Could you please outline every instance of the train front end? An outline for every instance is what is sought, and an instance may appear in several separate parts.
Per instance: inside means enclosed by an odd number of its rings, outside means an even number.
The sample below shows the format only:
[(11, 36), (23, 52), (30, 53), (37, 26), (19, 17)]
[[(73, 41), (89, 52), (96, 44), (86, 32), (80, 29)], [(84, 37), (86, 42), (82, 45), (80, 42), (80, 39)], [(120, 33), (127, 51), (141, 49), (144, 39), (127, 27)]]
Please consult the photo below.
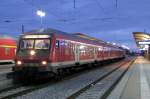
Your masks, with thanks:
[(50, 58), (49, 55), (50, 57), (51, 41), (51, 37), (50, 35), (38, 34), (29, 34), (27, 35), (23, 35), (21, 36), (18, 44), (16, 56), (15, 61), (15, 67), (14, 65), (13, 70), (16, 74), (17, 73), (25, 74), (25, 76), (29, 75), (33, 75), (32, 76), (38, 73), (45, 73), (50, 71), (50, 68), (48, 66), (50, 62)]

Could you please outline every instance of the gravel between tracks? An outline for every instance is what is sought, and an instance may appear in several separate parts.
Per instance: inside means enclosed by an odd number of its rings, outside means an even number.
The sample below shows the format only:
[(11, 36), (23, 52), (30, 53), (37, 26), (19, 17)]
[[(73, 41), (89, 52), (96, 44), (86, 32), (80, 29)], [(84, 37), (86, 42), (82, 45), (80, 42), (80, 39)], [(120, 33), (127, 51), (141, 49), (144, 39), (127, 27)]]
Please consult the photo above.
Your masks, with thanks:
[(45, 88), (40, 89), (24, 95), (23, 96), (19, 96), (14, 99), (65, 99), (69, 96), (78, 91), (82, 88), (83, 88), (99, 78), (111, 71), (115, 68), (117, 68), (119, 64), (115, 64), (117, 65), (102, 67), (104, 68), (98, 68), (97, 70), (86, 72), (88, 73), (82, 74), (80, 75), (71, 79), (62, 81), (52, 85), (53, 86), (49, 86)]

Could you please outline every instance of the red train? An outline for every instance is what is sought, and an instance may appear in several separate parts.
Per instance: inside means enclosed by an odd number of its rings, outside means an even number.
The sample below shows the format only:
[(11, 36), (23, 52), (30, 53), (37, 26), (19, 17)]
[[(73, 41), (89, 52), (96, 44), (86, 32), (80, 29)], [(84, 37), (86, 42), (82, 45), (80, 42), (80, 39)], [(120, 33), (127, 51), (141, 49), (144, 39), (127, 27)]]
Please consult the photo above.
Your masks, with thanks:
[(15, 54), (16, 50), (16, 41), (14, 39), (6, 37), (0, 37), (0, 63), (8, 63), (13, 62), (14, 63)]
[(20, 37), (15, 60), (16, 64), (13, 68), (13, 69), (16, 73), (21, 72), (26, 72), (26, 76), (27, 74), (40, 73), (53, 73), (57, 74), (60, 70), (64, 70), (64, 68), (73, 68), (80, 65), (81, 64), (86, 64), (101, 61), (107, 60), (111, 60), (125, 57), (125, 53), (124, 50), (118, 47), (96, 39), (79, 33), (74, 35), (72, 34), (68, 34), (64, 32), (58, 30), (47, 28), (49, 29), (43, 29), (35, 30), (25, 33), (22, 35)]

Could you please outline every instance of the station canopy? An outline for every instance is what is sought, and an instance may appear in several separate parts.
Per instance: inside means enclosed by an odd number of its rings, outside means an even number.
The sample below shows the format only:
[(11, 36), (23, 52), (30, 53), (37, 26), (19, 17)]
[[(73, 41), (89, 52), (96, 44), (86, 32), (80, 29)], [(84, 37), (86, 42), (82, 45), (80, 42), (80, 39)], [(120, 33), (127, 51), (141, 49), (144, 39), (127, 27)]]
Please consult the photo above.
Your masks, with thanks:
[(133, 32), (133, 35), (138, 48), (144, 48), (146, 44), (147, 45), (150, 44), (150, 34), (143, 32)]

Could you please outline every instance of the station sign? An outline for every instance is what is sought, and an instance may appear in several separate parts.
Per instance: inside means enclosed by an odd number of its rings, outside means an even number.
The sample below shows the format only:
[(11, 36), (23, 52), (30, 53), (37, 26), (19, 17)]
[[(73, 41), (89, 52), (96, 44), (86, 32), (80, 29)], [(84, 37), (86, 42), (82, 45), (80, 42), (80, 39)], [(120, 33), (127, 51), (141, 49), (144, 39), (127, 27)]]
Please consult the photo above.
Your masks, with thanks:
[(146, 45), (150, 44), (150, 41), (139, 41), (138, 44), (142, 45)]

